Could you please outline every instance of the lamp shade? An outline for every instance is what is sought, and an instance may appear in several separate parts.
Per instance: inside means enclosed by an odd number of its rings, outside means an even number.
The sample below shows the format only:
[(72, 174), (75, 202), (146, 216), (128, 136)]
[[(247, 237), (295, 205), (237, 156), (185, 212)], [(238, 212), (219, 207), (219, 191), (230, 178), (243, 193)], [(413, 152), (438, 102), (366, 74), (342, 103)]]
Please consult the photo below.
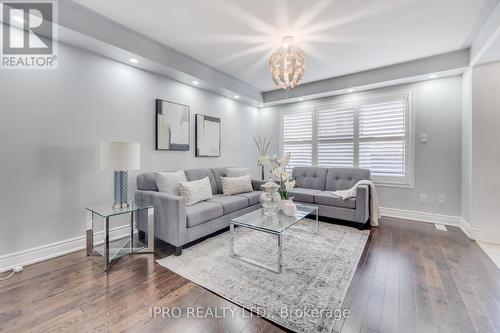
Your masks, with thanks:
[(101, 169), (122, 171), (140, 169), (140, 143), (116, 142), (103, 142), (101, 145)]

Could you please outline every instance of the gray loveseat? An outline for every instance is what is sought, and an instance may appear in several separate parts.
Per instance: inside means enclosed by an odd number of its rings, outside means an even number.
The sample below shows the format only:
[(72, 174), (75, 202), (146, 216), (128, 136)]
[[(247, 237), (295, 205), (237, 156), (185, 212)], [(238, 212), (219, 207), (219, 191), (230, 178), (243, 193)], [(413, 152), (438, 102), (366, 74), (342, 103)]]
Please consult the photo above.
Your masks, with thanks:
[(327, 217), (349, 221), (357, 223), (359, 228), (362, 229), (369, 218), (369, 188), (365, 185), (357, 186), (356, 198), (343, 200), (333, 195), (332, 191), (349, 189), (362, 179), (370, 180), (370, 172), (368, 169), (354, 168), (332, 168), (310, 167), (295, 167), (292, 172), (292, 177), (296, 182), (296, 188), (290, 191), (290, 196), (293, 197), (295, 202), (301, 202), (318, 206), (320, 216)]
[[(222, 196), (222, 186), (220, 177), (226, 175), (226, 168), (214, 168), (210, 169), (199, 169), (185, 170), (185, 174), (188, 181), (198, 180), (209, 176), (213, 195), (212, 199), (194, 204), (187, 207), (182, 197), (158, 191), (157, 185), (153, 173), (144, 173), (137, 176), (137, 186), (138, 190), (135, 195), (135, 201), (139, 204), (153, 204), (155, 208), (155, 237), (176, 246), (176, 256), (181, 254), (183, 245), (213, 233), (229, 226), (231, 219), (260, 208), (260, 191), (256, 191), (229, 196)], [(140, 233), (147, 230), (147, 212), (141, 212), (138, 216), (138, 226)], [(259, 189), (261, 182), (254, 182), (253, 189)]]

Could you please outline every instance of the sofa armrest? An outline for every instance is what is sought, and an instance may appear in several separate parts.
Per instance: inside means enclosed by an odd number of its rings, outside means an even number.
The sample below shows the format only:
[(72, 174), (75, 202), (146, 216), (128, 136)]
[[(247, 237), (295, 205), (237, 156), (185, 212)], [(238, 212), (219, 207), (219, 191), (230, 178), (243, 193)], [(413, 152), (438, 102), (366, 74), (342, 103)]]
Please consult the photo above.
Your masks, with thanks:
[(262, 191), (261, 186), (268, 181), (265, 180), (252, 180), (252, 186), (255, 191), (260, 191), (261, 189)]
[[(270, 180), (252, 180), (252, 185), (254, 190), (257, 191), (262, 191), (262, 190), (261, 186)], [(275, 180), (274, 182), (279, 185), (279, 181), (277, 181)]]
[(356, 189), (356, 222), (361, 223), (366, 223), (369, 217), (370, 212), (369, 211), (369, 198), (370, 194), (368, 185), (359, 185)]
[[(137, 204), (147, 204), (154, 205), (155, 211), (155, 237), (167, 242), (175, 246), (180, 246), (184, 245), (187, 239), (186, 230), (186, 212), (185, 199), (179, 196), (161, 192), (149, 191), (137, 191), (135, 194), (135, 200)], [(145, 226), (144, 221), (144, 214), (138, 216), (138, 222), (139, 230), (143, 231)]]

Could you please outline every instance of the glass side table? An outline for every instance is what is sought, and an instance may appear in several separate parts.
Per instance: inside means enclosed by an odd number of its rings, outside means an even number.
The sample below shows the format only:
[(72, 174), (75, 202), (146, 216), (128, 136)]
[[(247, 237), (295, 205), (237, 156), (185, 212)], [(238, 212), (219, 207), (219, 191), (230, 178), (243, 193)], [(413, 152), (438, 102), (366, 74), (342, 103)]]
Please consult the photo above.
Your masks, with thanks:
[[(87, 253), (88, 256), (104, 256), (104, 267), (106, 272), (114, 260), (129, 254), (133, 254), (154, 253), (154, 205), (136, 205), (133, 201), (128, 208), (115, 209), (110, 205), (106, 205), (91, 207), (86, 207), (87, 213), (86, 243)], [(130, 215), (130, 224), (126, 236), (122, 234), (116, 239), (110, 239), (110, 218), (120, 215)], [(136, 214), (147, 214), (147, 244), (145, 244), (138, 239), (134, 239), (134, 218)], [(104, 232), (94, 233), (94, 225), (96, 221), (96, 217), (101, 217), (104, 223)], [(96, 239), (94, 243), (94, 235)]]

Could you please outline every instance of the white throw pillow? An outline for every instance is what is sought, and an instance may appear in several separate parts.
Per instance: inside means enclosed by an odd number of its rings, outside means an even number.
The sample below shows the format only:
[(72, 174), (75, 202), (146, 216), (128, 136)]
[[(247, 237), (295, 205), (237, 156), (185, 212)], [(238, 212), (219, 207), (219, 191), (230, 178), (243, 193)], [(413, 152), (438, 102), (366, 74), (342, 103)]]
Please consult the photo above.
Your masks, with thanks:
[(223, 195), (229, 195), (241, 193), (252, 192), (253, 190), (250, 174), (244, 176), (238, 177), (221, 177)]
[(226, 168), (226, 177), (239, 177), (251, 174), (249, 168), (243, 167), (241, 168)]
[(200, 201), (206, 200), (212, 198), (212, 192), (210, 182), (208, 177), (199, 180), (188, 182), (183, 182), (179, 184), (180, 195), (185, 198), (186, 205), (192, 205)]
[(163, 192), (173, 194), (179, 196), (180, 194), (179, 187), (179, 183), (183, 182), (187, 182), (187, 179), (183, 170), (172, 172), (154, 172), (154, 176), (156, 181), (159, 192)]

